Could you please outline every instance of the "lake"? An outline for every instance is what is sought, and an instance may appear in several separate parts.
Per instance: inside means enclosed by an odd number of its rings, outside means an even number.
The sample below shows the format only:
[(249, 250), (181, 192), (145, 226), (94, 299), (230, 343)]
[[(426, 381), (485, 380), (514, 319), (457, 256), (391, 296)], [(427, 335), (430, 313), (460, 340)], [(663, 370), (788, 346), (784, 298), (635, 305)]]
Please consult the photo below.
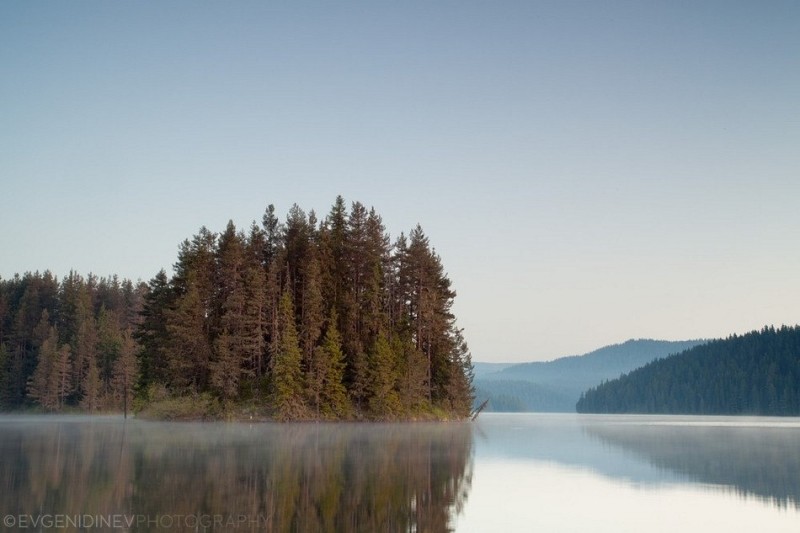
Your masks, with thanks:
[(108, 417), (56, 416), (0, 416), (0, 518), (3, 530), (134, 531), (616, 531), (800, 531), (800, 418), (769, 418), (649, 416), (602, 416), (563, 414), (484, 414), (475, 423), (349, 424), (166, 423)]

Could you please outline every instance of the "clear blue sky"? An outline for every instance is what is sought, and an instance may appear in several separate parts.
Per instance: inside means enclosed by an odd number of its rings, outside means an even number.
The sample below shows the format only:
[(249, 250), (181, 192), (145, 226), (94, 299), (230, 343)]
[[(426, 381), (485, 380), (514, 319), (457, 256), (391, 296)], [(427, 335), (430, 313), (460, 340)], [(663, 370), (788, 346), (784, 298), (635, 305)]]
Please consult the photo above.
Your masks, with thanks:
[(436, 247), (459, 294), (455, 308), (477, 361), (548, 360), (636, 337), (675, 339), (723, 336), (771, 324), (800, 323), (800, 2), (757, 1), (503, 2), (27, 2), (5, 0), (0, 9), (0, 277), (48, 268), (61, 277), (70, 270), (147, 280), (174, 262), (179, 242), (205, 225), (219, 232), (231, 218), (240, 226), (260, 217), (270, 202), (284, 215), (292, 203), (326, 214), (337, 194), (375, 207), (394, 236), (420, 222)]

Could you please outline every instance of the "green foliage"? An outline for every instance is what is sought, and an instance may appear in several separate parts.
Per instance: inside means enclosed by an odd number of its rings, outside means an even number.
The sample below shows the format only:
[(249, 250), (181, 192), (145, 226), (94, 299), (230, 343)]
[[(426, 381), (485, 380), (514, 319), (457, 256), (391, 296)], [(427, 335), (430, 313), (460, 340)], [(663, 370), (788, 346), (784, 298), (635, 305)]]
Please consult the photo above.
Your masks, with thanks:
[(338, 318), (335, 311), (331, 311), (328, 321), (328, 326), (321, 345), (314, 350), (313, 357), (307, 380), (310, 405), (317, 418), (346, 418), (350, 416), (350, 405), (346, 388), (343, 382), (345, 365), (341, 344), (341, 338), (337, 326)]
[(576, 407), (579, 412), (621, 413), (739, 414), (795, 416), (800, 415), (800, 327), (783, 327), (777, 329), (769, 327), (740, 336), (734, 335), (726, 339), (713, 341), (667, 358), (655, 361), (616, 380), (606, 382), (587, 391), (581, 398)]
[(385, 336), (380, 332), (376, 341), (369, 363), (369, 382), (368, 393), (369, 413), (371, 417), (384, 420), (394, 418), (400, 414), (400, 406), (398, 393), (395, 387), (396, 379), (396, 356)]
[(301, 368), (302, 355), (300, 350), (294, 317), (294, 310), (291, 295), (288, 291), (283, 294), (280, 303), (280, 339), (278, 343), (278, 350), (274, 358), (272, 372), (272, 393), (271, 397), (276, 419), (285, 420), (303, 418), (305, 415), (303, 374)]
[(44, 408), (51, 411), (60, 411), (65, 404), (66, 398), (69, 392), (70, 362), (70, 349), (68, 345), (58, 346), (58, 333), (56, 327), (51, 327), (48, 337), (43, 341), (39, 355), (39, 360), (34, 373), (29, 382), (29, 396), (34, 399)]
[[(440, 261), (419, 225), (407, 241), (402, 234), (394, 248), (377, 212), (355, 201), (349, 211), (340, 196), (323, 221), (294, 204), (283, 223), (271, 205), (266, 209), (261, 227), (253, 222), (247, 235), (230, 223), (220, 235), (203, 228), (181, 244), (171, 278), (162, 270), (147, 284), (71, 273), (60, 282), (47, 272), (0, 280), (0, 361), (1, 406), (12, 409), (36, 403), (51, 409), (79, 406), (89, 412), (122, 409), (137, 390), (137, 406), (167, 402), (166, 416), (183, 416), (179, 397), (199, 398), (211, 393), (233, 414), (242, 403), (259, 405), (278, 419), (411, 418), (466, 416), (473, 392), (470, 358), (451, 310), (455, 294)], [(164, 386), (169, 397), (157, 400), (149, 396), (153, 385)], [(50, 339), (51, 327), (57, 327), (58, 339)]]

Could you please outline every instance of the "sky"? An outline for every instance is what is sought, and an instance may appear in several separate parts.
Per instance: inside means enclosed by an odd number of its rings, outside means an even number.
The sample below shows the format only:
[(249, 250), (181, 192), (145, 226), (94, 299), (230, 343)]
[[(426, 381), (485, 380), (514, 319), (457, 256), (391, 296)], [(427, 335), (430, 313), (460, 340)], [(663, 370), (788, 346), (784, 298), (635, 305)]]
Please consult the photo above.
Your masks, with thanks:
[(71, 271), (146, 280), (175, 263), (179, 243), (203, 226), (221, 232), (229, 219), (245, 228), (272, 203), (283, 218), (293, 203), (324, 216), (338, 195), (376, 208), (393, 238), (421, 223), (458, 293), (454, 309), (476, 361), (512, 362), (554, 359), (637, 338), (677, 340), (721, 337), (765, 326), (800, 323), (800, 3), (793, 1), (613, 1), (193, 2), (7, 1), (0, 2), (0, 277), (46, 269), (61, 277)]

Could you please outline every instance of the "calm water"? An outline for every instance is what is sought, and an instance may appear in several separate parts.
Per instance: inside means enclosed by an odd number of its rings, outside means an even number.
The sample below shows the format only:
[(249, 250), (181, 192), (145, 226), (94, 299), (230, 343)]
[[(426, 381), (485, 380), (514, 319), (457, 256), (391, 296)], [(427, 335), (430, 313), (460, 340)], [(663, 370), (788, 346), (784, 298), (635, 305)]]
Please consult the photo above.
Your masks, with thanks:
[(476, 424), (288, 424), (235, 424), (161, 423), (93, 417), (0, 417), (0, 530), (145, 531), (636, 531), (800, 531), (800, 419), (483, 414)]

